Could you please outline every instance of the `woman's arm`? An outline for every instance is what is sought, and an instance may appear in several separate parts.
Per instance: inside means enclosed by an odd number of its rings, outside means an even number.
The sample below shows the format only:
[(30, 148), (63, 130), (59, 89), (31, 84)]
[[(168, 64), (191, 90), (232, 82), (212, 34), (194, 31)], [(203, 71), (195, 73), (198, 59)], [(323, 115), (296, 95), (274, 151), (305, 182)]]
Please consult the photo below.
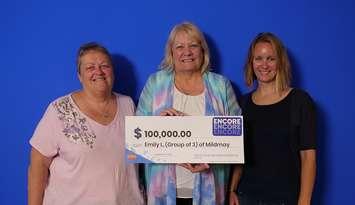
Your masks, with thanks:
[(301, 175), (300, 184), (301, 184), (300, 188), (300, 192), (298, 201), (298, 205), (310, 205), (311, 203), (312, 194), (315, 181), (316, 171), (316, 150), (312, 149), (308, 150), (304, 150), (300, 151), (301, 163)]
[(242, 172), (242, 165), (235, 165), (233, 171), (232, 179), (230, 185), (230, 193), (229, 204), (232, 205), (239, 205), (238, 197), (237, 196), (236, 192)]
[(43, 201), (44, 191), (47, 184), (48, 177), (49, 171), (49, 167), (52, 161), (52, 159), (47, 157), (43, 155), (38, 151), (34, 148), (32, 148), (31, 151), (31, 162), (28, 171), (28, 205), (42, 205)]

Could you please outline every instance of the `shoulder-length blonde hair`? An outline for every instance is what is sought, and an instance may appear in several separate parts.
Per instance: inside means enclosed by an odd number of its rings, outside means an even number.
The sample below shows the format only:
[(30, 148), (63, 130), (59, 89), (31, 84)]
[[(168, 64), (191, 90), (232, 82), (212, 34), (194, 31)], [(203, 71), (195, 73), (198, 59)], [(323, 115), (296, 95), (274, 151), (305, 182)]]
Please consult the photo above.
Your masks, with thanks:
[(210, 66), (210, 54), (208, 46), (204, 36), (197, 26), (192, 23), (188, 22), (183, 22), (183, 23), (176, 25), (171, 31), (165, 46), (165, 53), (164, 58), (161, 63), (160, 66), (161, 69), (168, 69), (166, 70), (174, 69), (173, 55), (172, 52), (173, 45), (175, 38), (178, 33), (184, 32), (192, 38), (196, 40), (201, 46), (203, 54), (203, 58), (201, 68), (201, 73), (203, 73), (208, 70), (209, 70)]
[(291, 79), (292, 77), (291, 72), (291, 68), (286, 48), (283, 45), (280, 39), (275, 35), (266, 31), (265, 33), (261, 33), (256, 36), (252, 42), (249, 48), (247, 57), (244, 69), (245, 81), (247, 86), (251, 88), (254, 84), (255, 79), (256, 81), (256, 76), (254, 72), (253, 67), (254, 52), (256, 44), (263, 42), (271, 44), (276, 54), (277, 65), (276, 82), (276, 88), (278, 92), (280, 92), (286, 89), (290, 86)]

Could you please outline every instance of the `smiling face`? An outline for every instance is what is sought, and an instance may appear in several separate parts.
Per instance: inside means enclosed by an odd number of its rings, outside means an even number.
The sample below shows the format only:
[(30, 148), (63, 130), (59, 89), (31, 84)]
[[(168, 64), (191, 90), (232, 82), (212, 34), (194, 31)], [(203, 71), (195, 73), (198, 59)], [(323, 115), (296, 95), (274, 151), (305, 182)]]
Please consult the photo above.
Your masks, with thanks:
[(81, 83), (84, 91), (93, 92), (111, 92), (113, 86), (114, 76), (113, 70), (113, 66), (109, 57), (105, 54), (99, 51), (91, 50), (86, 53), (80, 57), (80, 64), (78, 76)]
[(276, 77), (277, 73), (277, 64), (278, 62), (276, 53), (271, 44), (266, 42), (261, 42), (256, 44), (254, 49), (253, 56), (253, 70), (256, 77), (259, 83), (268, 83), (275, 82)]
[(197, 40), (193, 38), (185, 32), (180, 32), (176, 34), (176, 35), (172, 45), (172, 53), (173, 61), (175, 72), (184, 72), (188, 71), (191, 72), (200, 71), (203, 60), (203, 55), (202, 48), (200, 44)]

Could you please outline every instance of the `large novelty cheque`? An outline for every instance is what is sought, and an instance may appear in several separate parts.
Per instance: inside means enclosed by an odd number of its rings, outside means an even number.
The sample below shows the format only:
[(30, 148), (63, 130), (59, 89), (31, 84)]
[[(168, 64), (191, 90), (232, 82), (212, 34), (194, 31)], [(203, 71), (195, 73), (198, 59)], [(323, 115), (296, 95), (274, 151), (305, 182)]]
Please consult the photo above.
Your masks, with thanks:
[(242, 116), (175, 116), (127, 116), (125, 119), (125, 129), (126, 161), (130, 163), (244, 163), (243, 128), (243, 120)]

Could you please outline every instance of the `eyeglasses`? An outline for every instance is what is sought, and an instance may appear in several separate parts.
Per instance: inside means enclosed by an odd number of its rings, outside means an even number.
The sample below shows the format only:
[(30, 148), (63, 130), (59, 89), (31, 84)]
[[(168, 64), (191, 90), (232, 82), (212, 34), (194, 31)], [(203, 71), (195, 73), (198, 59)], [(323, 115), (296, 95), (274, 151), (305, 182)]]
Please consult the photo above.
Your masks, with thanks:
[(112, 65), (108, 63), (95, 64), (93, 63), (87, 63), (89, 64), (84, 64), (83, 67), (86, 71), (93, 71), (97, 69), (103, 70), (107, 70), (112, 68)]

